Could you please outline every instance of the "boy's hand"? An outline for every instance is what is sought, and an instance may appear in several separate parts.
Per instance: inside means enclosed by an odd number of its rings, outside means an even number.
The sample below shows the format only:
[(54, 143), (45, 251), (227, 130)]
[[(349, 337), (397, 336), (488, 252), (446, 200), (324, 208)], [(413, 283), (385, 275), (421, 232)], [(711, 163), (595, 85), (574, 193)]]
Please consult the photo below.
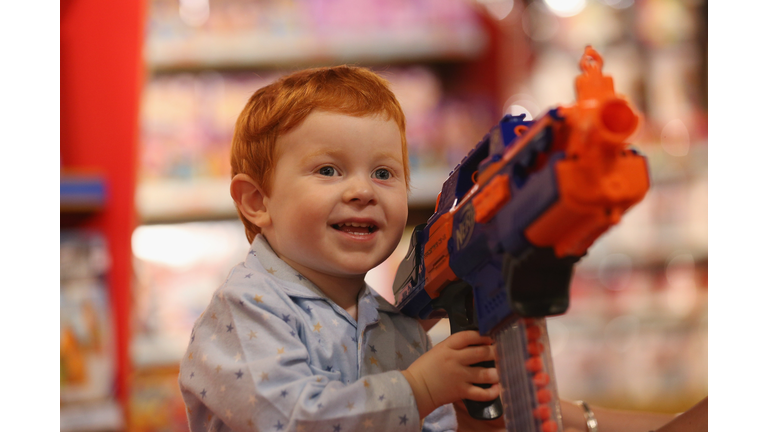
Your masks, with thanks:
[[(482, 401), (491, 401), (500, 394), (498, 374), (496, 368), (473, 367), (469, 365), (496, 359), (491, 337), (482, 336), (476, 331), (461, 331), (450, 336), (417, 359), (411, 366), (402, 372), (408, 381), (415, 396), (420, 417), (423, 418), (442, 405), (463, 399)], [(493, 384), (490, 388), (484, 389), (472, 384)]]

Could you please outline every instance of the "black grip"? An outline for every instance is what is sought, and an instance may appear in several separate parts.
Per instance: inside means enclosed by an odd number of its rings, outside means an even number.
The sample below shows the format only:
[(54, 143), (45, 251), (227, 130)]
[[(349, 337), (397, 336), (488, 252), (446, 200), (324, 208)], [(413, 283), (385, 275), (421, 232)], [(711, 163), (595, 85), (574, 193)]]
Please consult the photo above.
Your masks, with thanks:
[[(474, 305), (474, 300), (471, 285), (462, 280), (457, 280), (444, 288), (439, 297), (432, 301), (433, 310), (444, 310), (447, 314), (450, 322), (451, 334), (468, 330), (478, 330)], [(503, 413), (500, 396), (493, 400), (484, 402), (471, 400), (463, 400), (470, 416), (480, 420), (492, 420), (500, 417)], [(484, 361), (470, 366), (484, 367), (488, 368), (495, 367), (495, 361)], [(473, 384), (482, 388), (489, 388), (491, 384)]]

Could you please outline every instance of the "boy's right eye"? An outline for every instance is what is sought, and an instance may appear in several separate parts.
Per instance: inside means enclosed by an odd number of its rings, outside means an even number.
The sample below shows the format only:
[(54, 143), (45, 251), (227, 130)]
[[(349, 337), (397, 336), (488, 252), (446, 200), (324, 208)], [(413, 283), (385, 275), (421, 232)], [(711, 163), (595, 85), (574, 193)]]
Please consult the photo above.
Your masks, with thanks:
[(326, 166), (322, 167), (317, 171), (319, 175), (326, 176), (333, 176), (336, 172), (336, 171), (333, 167), (329, 166)]

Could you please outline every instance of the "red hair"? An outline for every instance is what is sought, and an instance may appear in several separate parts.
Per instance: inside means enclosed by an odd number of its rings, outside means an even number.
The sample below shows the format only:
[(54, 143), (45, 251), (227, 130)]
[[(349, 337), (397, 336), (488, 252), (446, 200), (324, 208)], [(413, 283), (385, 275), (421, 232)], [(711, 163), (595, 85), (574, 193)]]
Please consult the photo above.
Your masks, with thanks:
[[(315, 109), (359, 117), (374, 115), (381, 115), (388, 120), (394, 120), (400, 130), (406, 187), (409, 187), (409, 169), (405, 128), (405, 117), (399, 103), (390, 89), (387, 81), (368, 69), (346, 66), (338, 66), (303, 70), (283, 77), (277, 81), (258, 90), (251, 96), (237, 120), (231, 148), (231, 161), (232, 177), (240, 173), (248, 174), (263, 190), (268, 196), (271, 192), (273, 172), (278, 156), (276, 150), (277, 138), (296, 127)], [(252, 242), (261, 229), (245, 218), (238, 208), (238, 215), (244, 224), (248, 241)]]

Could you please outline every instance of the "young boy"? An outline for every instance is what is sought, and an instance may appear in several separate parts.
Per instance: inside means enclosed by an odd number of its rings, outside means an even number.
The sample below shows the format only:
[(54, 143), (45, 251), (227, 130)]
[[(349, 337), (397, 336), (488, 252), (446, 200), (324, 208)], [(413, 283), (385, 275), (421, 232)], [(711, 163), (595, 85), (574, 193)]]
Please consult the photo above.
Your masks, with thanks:
[[(452, 402), (464, 399), (487, 401), (499, 394), (497, 370), (469, 366), (494, 357), (490, 339), (475, 332), (459, 332), (433, 348), (418, 321), (401, 315), (364, 283), (365, 273), (388, 258), (401, 238), (407, 218), (408, 165), (404, 113), (384, 80), (368, 70), (344, 66), (299, 71), (257, 91), (250, 99), (237, 121), (231, 156), (232, 171), (231, 192), (252, 247), (245, 261), (234, 268), (195, 324), (180, 370), (180, 383), (192, 431), (296, 431), (453, 430), (457, 428)], [(471, 383), (494, 384), (485, 390)]]

